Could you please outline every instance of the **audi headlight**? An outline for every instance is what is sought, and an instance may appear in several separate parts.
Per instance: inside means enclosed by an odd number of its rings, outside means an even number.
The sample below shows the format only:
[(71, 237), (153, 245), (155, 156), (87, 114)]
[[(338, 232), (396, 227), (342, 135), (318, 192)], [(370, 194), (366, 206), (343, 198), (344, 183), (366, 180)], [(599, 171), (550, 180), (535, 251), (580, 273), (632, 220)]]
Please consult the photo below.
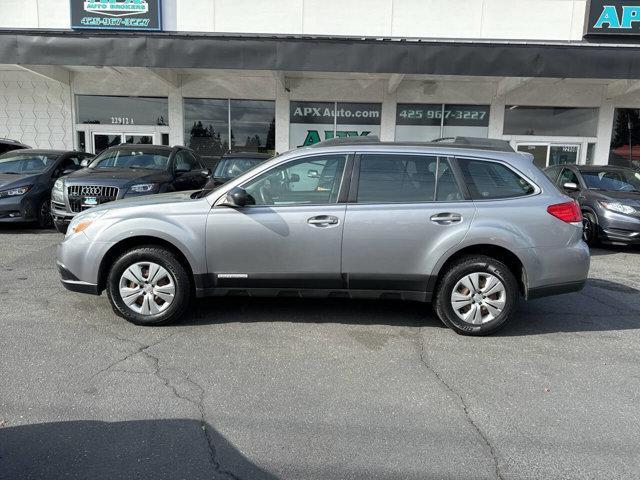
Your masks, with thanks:
[(145, 184), (137, 184), (132, 186), (129, 190), (130, 192), (141, 193), (151, 193), (155, 191), (158, 187), (158, 184), (154, 183), (147, 183)]
[(6, 190), (0, 191), (0, 198), (4, 198), (14, 196), (20, 196), (26, 194), (32, 187), (31, 185), (27, 185)]
[(108, 210), (102, 210), (97, 212), (93, 212), (89, 211), (73, 218), (69, 225), (66, 236), (69, 237), (75, 234), (83, 232), (93, 224), (100, 218), (108, 212)]
[(600, 205), (606, 209), (615, 212), (625, 214), (632, 214), (636, 212), (635, 208), (618, 202), (609, 202), (599, 201)]

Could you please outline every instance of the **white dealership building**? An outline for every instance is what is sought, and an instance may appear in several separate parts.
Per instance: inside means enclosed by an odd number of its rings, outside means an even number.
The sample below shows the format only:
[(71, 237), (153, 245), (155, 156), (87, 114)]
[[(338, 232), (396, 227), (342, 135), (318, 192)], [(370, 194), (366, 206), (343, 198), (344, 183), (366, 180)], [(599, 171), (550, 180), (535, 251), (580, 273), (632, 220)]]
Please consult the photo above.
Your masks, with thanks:
[(382, 140), (424, 141), (461, 135), (500, 138), (511, 141), (514, 147), (533, 153), (539, 166), (567, 162), (602, 164), (640, 159), (640, 2), (618, 0), (330, 0), (0, 0), (0, 135), (40, 148), (82, 149), (93, 153), (118, 142), (183, 144), (214, 158), (229, 149), (280, 151), (338, 136), (377, 134)]

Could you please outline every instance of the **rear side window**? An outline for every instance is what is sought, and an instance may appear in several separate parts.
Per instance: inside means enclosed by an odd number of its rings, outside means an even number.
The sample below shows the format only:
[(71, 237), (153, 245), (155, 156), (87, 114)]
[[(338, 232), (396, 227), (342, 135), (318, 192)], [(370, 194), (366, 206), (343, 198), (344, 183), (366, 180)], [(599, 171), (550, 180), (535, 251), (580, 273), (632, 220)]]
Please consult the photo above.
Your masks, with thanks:
[(357, 199), (358, 203), (412, 203), (454, 200), (460, 200), (462, 197), (450, 166), (446, 159), (439, 159), (435, 156), (417, 155), (385, 154), (362, 154), (360, 161), (360, 168)]
[(479, 200), (509, 198), (524, 196), (531, 194), (535, 191), (534, 187), (518, 174), (503, 164), (488, 161), (465, 159), (459, 159), (459, 163), (467, 186), (473, 199)]

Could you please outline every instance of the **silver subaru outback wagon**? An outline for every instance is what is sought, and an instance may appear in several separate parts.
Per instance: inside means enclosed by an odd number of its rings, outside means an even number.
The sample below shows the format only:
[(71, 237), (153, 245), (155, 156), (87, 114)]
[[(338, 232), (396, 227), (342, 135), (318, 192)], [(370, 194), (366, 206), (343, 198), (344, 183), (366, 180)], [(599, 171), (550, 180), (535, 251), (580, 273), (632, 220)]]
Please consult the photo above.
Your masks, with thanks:
[(482, 335), (496, 331), (513, 317), (520, 296), (528, 299), (581, 290), (588, 275), (590, 253), (582, 238), (581, 213), (575, 201), (561, 193), (526, 155), (483, 147), (440, 143), (407, 144), (341, 139), (291, 151), (263, 163), (212, 191), (171, 193), (115, 202), (89, 210), (74, 218), (58, 251), (58, 267), (63, 285), (70, 290), (98, 295), (105, 290), (115, 313), (136, 324), (156, 325), (176, 320), (185, 313), (192, 297), (223, 295), (378, 298), (431, 302), (438, 317), (459, 334)]

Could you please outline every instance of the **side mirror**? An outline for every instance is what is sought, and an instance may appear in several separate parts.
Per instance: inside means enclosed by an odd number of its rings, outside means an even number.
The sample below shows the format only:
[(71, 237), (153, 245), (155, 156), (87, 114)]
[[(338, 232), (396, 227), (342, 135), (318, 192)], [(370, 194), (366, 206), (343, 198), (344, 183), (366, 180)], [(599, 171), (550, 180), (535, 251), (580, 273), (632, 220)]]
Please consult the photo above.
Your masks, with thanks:
[(568, 192), (576, 192), (580, 191), (580, 190), (579, 186), (575, 183), (571, 182), (568, 182), (563, 184), (563, 189)]
[(296, 183), (300, 181), (300, 176), (297, 174), (291, 174), (289, 180), (290, 183)]
[(227, 206), (233, 208), (242, 208), (247, 205), (251, 205), (256, 204), (252, 197), (248, 194), (246, 190), (240, 187), (235, 187), (226, 194), (224, 200), (218, 205)]
[(209, 169), (202, 169), (200, 173), (202, 177), (206, 178), (207, 179), (211, 178), (212, 174), (211, 170)]
[(89, 159), (83, 159), (80, 164), (81, 169), (82, 168), (84, 168), (88, 167), (89, 163)]
[(308, 170), (308, 177), (314, 179), (319, 177), (319, 174), (317, 170), (315, 170), (311, 169), (313, 170)]

